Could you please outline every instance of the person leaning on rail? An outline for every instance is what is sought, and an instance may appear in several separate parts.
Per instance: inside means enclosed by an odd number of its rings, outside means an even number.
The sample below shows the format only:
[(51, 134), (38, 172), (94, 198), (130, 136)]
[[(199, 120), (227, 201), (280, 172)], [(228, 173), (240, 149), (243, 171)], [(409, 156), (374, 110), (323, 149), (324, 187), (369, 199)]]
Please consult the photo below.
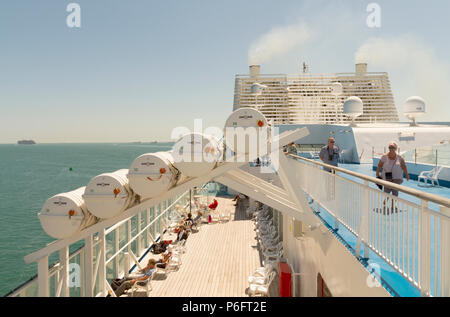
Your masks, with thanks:
[[(319, 154), (319, 158), (326, 164), (332, 165), (337, 167), (338, 165), (339, 153), (339, 148), (336, 144), (335, 146), (335, 141), (334, 137), (329, 137), (328, 140), (328, 145), (323, 147), (322, 148)], [(323, 169), (329, 172), (335, 172), (330, 169), (325, 167)]]
[[(382, 156), (377, 167), (376, 176), (380, 178), (380, 171), (382, 168), (382, 179), (392, 182), (399, 185), (403, 183), (403, 172), (406, 176), (407, 181), (409, 181), (409, 176), (406, 165), (404, 160), (401, 156), (396, 153), (398, 147), (396, 143), (393, 141), (389, 143), (389, 152)], [(384, 186), (384, 192), (389, 194), (391, 191), (393, 196), (398, 196), (398, 191), (389, 187)]]
[(298, 154), (297, 149), (297, 148), (294, 142), (292, 142), (287, 146), (286, 150), (286, 154), (292, 154), (296, 155)]

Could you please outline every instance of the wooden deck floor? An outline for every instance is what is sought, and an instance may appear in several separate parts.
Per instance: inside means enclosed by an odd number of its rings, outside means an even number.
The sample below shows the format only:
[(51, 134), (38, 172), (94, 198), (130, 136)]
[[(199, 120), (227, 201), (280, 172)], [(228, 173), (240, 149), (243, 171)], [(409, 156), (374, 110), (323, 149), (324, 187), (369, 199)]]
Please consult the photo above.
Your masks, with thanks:
[[(248, 278), (257, 267), (261, 266), (259, 252), (256, 246), (255, 234), (253, 222), (245, 216), (245, 206), (235, 209), (234, 202), (230, 199), (218, 197), (218, 212), (232, 212), (231, 220), (223, 223), (203, 224), (199, 227), (199, 231), (190, 235), (186, 242), (186, 253), (182, 255), (182, 264), (178, 271), (171, 272), (166, 275), (157, 274), (152, 281), (152, 290), (150, 296), (155, 297), (240, 297), (247, 296)], [(160, 259), (159, 255), (151, 254), (141, 262), (145, 263), (150, 258)], [(164, 239), (170, 238), (166, 236)]]

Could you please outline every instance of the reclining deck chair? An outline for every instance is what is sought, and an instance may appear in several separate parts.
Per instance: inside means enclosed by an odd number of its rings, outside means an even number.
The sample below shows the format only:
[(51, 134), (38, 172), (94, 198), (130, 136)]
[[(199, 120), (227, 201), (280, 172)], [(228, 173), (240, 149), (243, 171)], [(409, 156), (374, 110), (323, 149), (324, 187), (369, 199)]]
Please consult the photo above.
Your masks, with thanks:
[[(156, 273), (153, 273), (147, 280), (134, 283), (130, 290), (127, 291), (134, 297), (135, 293), (140, 289), (144, 289), (146, 293), (147, 298), (148, 297), (152, 289), (151, 281)], [(129, 254), (135, 263), (139, 270), (143, 270), (143, 268), (136, 256), (135, 256), (133, 252), (129, 251), (130, 252)], [(132, 277), (137, 277), (136, 273), (129, 276)]]
[(429, 171), (423, 171), (419, 174), (418, 179), (418, 183), (419, 187), (421, 183), (421, 179), (423, 182), (423, 186), (428, 186), (428, 181), (430, 182), (429, 186), (435, 186), (435, 182), (437, 186), (441, 186), (439, 184), (438, 177), (443, 168), (442, 166), (438, 166), (440, 167), (436, 167)]

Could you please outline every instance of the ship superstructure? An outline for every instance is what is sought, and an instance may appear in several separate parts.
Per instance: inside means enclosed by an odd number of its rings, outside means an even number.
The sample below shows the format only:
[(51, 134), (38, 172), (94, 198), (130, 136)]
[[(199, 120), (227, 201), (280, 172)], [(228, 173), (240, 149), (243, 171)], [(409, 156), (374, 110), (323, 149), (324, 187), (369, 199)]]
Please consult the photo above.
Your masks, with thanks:
[[(261, 111), (268, 120), (273, 120), (274, 125), (289, 124), (306, 124), (310, 123), (325, 124), (347, 123), (351, 120), (343, 114), (343, 103), (348, 97), (357, 96), (363, 101), (364, 109), (363, 114), (355, 120), (359, 123), (395, 122), (399, 120), (387, 72), (367, 72), (367, 64), (356, 64), (356, 71), (352, 73), (316, 74), (305, 72), (296, 75), (280, 74), (260, 74), (260, 65), (251, 65), (249, 75), (236, 75), (233, 110), (243, 107), (254, 107)], [(260, 93), (255, 93), (251, 87), (256, 84), (260, 85), (261, 89)], [(333, 88), (336, 83), (341, 85), (340, 92)]]

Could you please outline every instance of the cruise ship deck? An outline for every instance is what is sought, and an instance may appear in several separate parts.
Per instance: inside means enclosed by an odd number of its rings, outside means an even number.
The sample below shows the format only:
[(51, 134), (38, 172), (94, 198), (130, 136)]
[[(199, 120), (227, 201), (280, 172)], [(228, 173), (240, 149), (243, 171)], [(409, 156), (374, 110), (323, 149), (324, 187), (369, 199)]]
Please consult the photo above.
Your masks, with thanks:
[[(199, 224), (199, 231), (191, 233), (186, 241), (186, 251), (182, 256), (182, 264), (178, 270), (165, 273), (156, 273), (151, 282), (152, 288), (150, 297), (247, 297), (248, 278), (256, 268), (262, 266), (253, 223), (247, 216), (245, 203), (235, 208), (231, 198), (217, 197), (218, 203), (217, 214), (231, 214), (230, 220), (220, 221), (214, 221), (210, 224), (206, 223)], [(149, 252), (141, 261), (144, 266), (150, 258), (161, 259), (161, 255), (155, 255)], [(139, 290), (133, 294), (127, 293), (121, 296), (131, 296), (146, 297), (145, 291)], [(163, 240), (177, 239), (175, 235), (164, 234)], [(276, 296), (276, 283), (272, 283), (271, 290), (271, 296)]]
[[(407, 278), (392, 267), (392, 263), (372, 250), (367, 253), (368, 257), (366, 260), (358, 251), (358, 237), (355, 232), (345, 225), (339, 226), (339, 230), (335, 230), (335, 216), (322, 206), (317, 206), (309, 196), (309, 204), (311, 208), (320, 219), (323, 224), (347, 249), (351, 253), (357, 258), (364, 267), (370, 271), (376, 268), (379, 281), (390, 294), (395, 297), (416, 297), (421, 296), (420, 290)], [(379, 230), (383, 231), (388, 229), (386, 233), (382, 233), (380, 240), (381, 248), (387, 248), (388, 252), (394, 253), (399, 251), (395, 249), (394, 243), (391, 239), (396, 235), (399, 235), (401, 242), (409, 244), (409, 246), (404, 246), (407, 250), (414, 248), (414, 242), (405, 242), (407, 234), (398, 231), (397, 225), (402, 221), (406, 222), (408, 217), (413, 223), (416, 222), (416, 226), (413, 230), (412, 235), (418, 235), (419, 230), (418, 227), (419, 220), (418, 215), (414, 216), (414, 220), (405, 214), (401, 212), (392, 217), (388, 217), (383, 214), (374, 213), (371, 222), (374, 231)], [(405, 181), (401, 184), (412, 189), (440, 196), (444, 198), (450, 198), (450, 188), (439, 186), (428, 186), (430, 187), (419, 186), (416, 180)], [(265, 172), (261, 172), (260, 168), (255, 166), (251, 167), (246, 166), (243, 169), (254, 175), (265, 179), (275, 185), (282, 187), (279, 177), (276, 173), (268, 173), (267, 167)], [(375, 173), (372, 164), (339, 164), (340, 168), (368, 176), (375, 177)], [(440, 241), (434, 236), (434, 246), (430, 251), (431, 258), (435, 259), (433, 264), (437, 267), (430, 267), (431, 274), (436, 276), (437, 272), (440, 271), (438, 255), (440, 247)], [(400, 192), (399, 198), (412, 203), (420, 204), (420, 199), (411, 195)], [(363, 184), (363, 180), (348, 174), (337, 172), (338, 175), (353, 182)], [(439, 213), (439, 205), (430, 202), (429, 209)], [(431, 289), (437, 288), (437, 278), (431, 281)], [(431, 226), (431, 236), (436, 235), (438, 230)], [(418, 274), (418, 268), (413, 268), (413, 274)], [(376, 188), (375, 184), (370, 184), (370, 187)], [(402, 258), (403, 266), (407, 260)], [(398, 253), (397, 257), (402, 257)], [(348, 194), (352, 195), (349, 190)]]

